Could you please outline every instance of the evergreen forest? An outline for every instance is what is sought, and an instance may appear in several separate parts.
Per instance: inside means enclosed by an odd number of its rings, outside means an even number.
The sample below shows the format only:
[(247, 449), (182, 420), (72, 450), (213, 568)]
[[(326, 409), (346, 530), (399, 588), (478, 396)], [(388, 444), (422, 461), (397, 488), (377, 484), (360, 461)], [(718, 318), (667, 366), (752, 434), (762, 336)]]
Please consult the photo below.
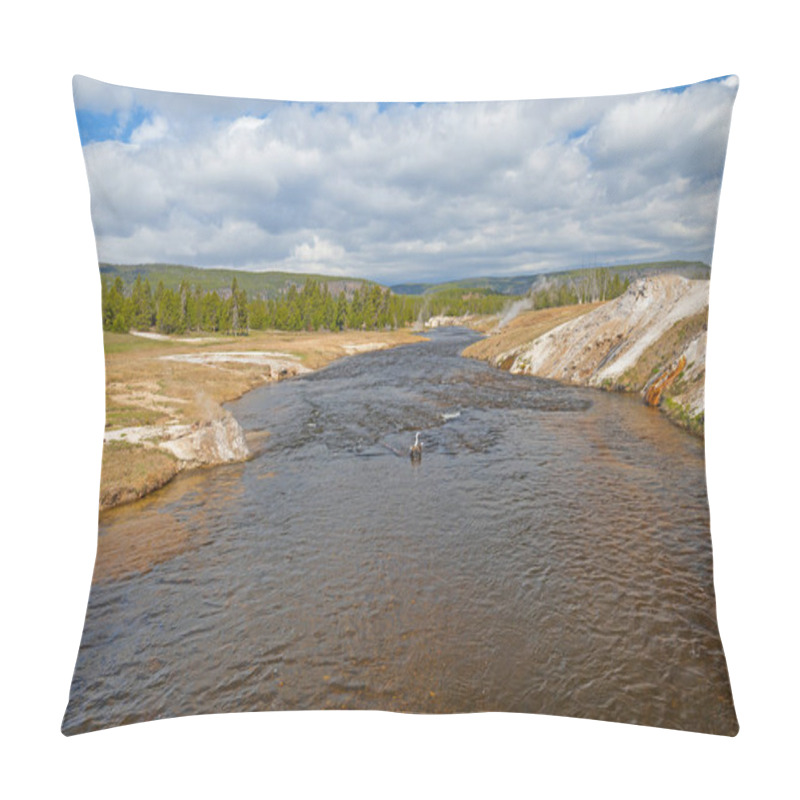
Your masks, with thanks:
[[(154, 330), (164, 334), (180, 334), (192, 332), (212, 332), (230, 335), (246, 335), (251, 330), (317, 331), (364, 330), (383, 330), (409, 326), (439, 315), (498, 314), (521, 296), (502, 294), (490, 289), (450, 286), (420, 295), (397, 294), (377, 284), (364, 282), (353, 290), (332, 292), (325, 281), (307, 277), (302, 286), (292, 284), (276, 297), (249, 296), (234, 277), (229, 288), (209, 290), (183, 279), (177, 289), (166, 287), (161, 280), (154, 290), (148, 278), (139, 275), (128, 285), (119, 274), (113, 279), (101, 274), (103, 329), (111, 331)], [(534, 309), (611, 299), (623, 294), (630, 281), (604, 269), (591, 269), (563, 279), (553, 278), (529, 294)]]

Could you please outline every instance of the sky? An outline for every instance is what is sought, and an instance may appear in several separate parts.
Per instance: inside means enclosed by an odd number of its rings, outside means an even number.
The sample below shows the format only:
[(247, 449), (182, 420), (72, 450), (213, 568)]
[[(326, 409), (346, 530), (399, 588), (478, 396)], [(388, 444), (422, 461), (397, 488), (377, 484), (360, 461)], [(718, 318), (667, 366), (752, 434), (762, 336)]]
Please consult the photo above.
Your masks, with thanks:
[(120, 87), (77, 76), (73, 84), (77, 118), (92, 198), (92, 216), (100, 261), (123, 264), (166, 263), (363, 277), (386, 284), (492, 275), (515, 275), (577, 267), (678, 259), (711, 262), (719, 194), (732, 106), (739, 83), (735, 76), (644, 94), (561, 100), (437, 103), (291, 103), (166, 93)]

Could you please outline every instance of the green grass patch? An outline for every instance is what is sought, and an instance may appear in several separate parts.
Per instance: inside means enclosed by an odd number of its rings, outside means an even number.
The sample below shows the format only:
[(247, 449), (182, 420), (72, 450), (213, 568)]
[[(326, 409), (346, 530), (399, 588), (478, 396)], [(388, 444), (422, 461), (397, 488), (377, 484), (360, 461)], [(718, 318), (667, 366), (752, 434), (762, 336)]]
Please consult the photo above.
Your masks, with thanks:
[(145, 351), (158, 349), (170, 344), (169, 340), (155, 340), (137, 336), (126, 333), (119, 333), (108, 331), (104, 331), (104, 349), (106, 354), (127, 353)]
[(693, 415), (688, 407), (675, 401), (665, 396), (662, 400), (662, 409), (671, 420), (695, 435), (702, 437), (704, 434), (704, 412)]
[(162, 412), (155, 410), (131, 406), (112, 406), (107, 408), (106, 413), (106, 429), (110, 429), (151, 425), (159, 424), (170, 419)]

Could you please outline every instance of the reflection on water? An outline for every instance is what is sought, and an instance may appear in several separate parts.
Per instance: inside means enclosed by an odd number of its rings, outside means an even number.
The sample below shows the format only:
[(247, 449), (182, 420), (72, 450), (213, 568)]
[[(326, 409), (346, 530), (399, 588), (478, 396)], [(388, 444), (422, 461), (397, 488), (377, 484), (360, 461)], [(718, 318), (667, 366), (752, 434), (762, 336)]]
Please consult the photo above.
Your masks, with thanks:
[[(143, 566), (109, 574), (93, 586), (64, 728), (69, 733), (160, 717), (228, 711), (313, 708), (365, 708), (418, 712), (520, 711), (586, 717), (726, 734), (738, 730), (717, 627), (702, 444), (634, 399), (508, 374), (458, 356), (475, 334), (444, 329), (426, 343), (344, 359), (319, 372), (256, 390), (231, 407), (246, 429), (270, 431), (256, 458), (240, 466), (195, 472), (149, 500), (103, 516), (100, 537), (179, 540)], [(407, 454), (418, 430), (425, 446), (422, 463), (414, 468)]]
[(92, 582), (103, 582), (149, 571), (153, 566), (176, 556), (190, 547), (201, 545), (207, 538), (206, 521), (210, 510), (217, 504), (221, 510), (242, 493), (241, 465), (237, 464), (220, 469), (211, 491), (205, 490), (208, 478), (203, 469), (188, 473), (164, 488), (160, 494), (147, 496), (137, 504), (134, 513), (126, 506), (101, 512), (97, 552)]

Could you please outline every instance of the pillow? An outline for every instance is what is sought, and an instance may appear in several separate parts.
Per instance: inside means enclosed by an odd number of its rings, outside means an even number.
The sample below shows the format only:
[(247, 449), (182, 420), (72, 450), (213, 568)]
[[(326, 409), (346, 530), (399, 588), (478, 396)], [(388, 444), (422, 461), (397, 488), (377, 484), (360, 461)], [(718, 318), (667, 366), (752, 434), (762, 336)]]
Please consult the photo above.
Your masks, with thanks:
[(74, 78), (75, 107), (90, 187), (99, 262), (106, 365), (106, 411), (97, 556), (86, 619), (62, 730), (68, 735), (158, 718), (221, 712), (338, 708), (430, 713), (496, 711), (553, 714), (735, 736), (738, 726), (716, 615), (703, 444), (708, 289), (716, 216), (736, 80), (732, 76), (638, 95), (538, 101), (453, 103), (299, 103), (169, 94)]

